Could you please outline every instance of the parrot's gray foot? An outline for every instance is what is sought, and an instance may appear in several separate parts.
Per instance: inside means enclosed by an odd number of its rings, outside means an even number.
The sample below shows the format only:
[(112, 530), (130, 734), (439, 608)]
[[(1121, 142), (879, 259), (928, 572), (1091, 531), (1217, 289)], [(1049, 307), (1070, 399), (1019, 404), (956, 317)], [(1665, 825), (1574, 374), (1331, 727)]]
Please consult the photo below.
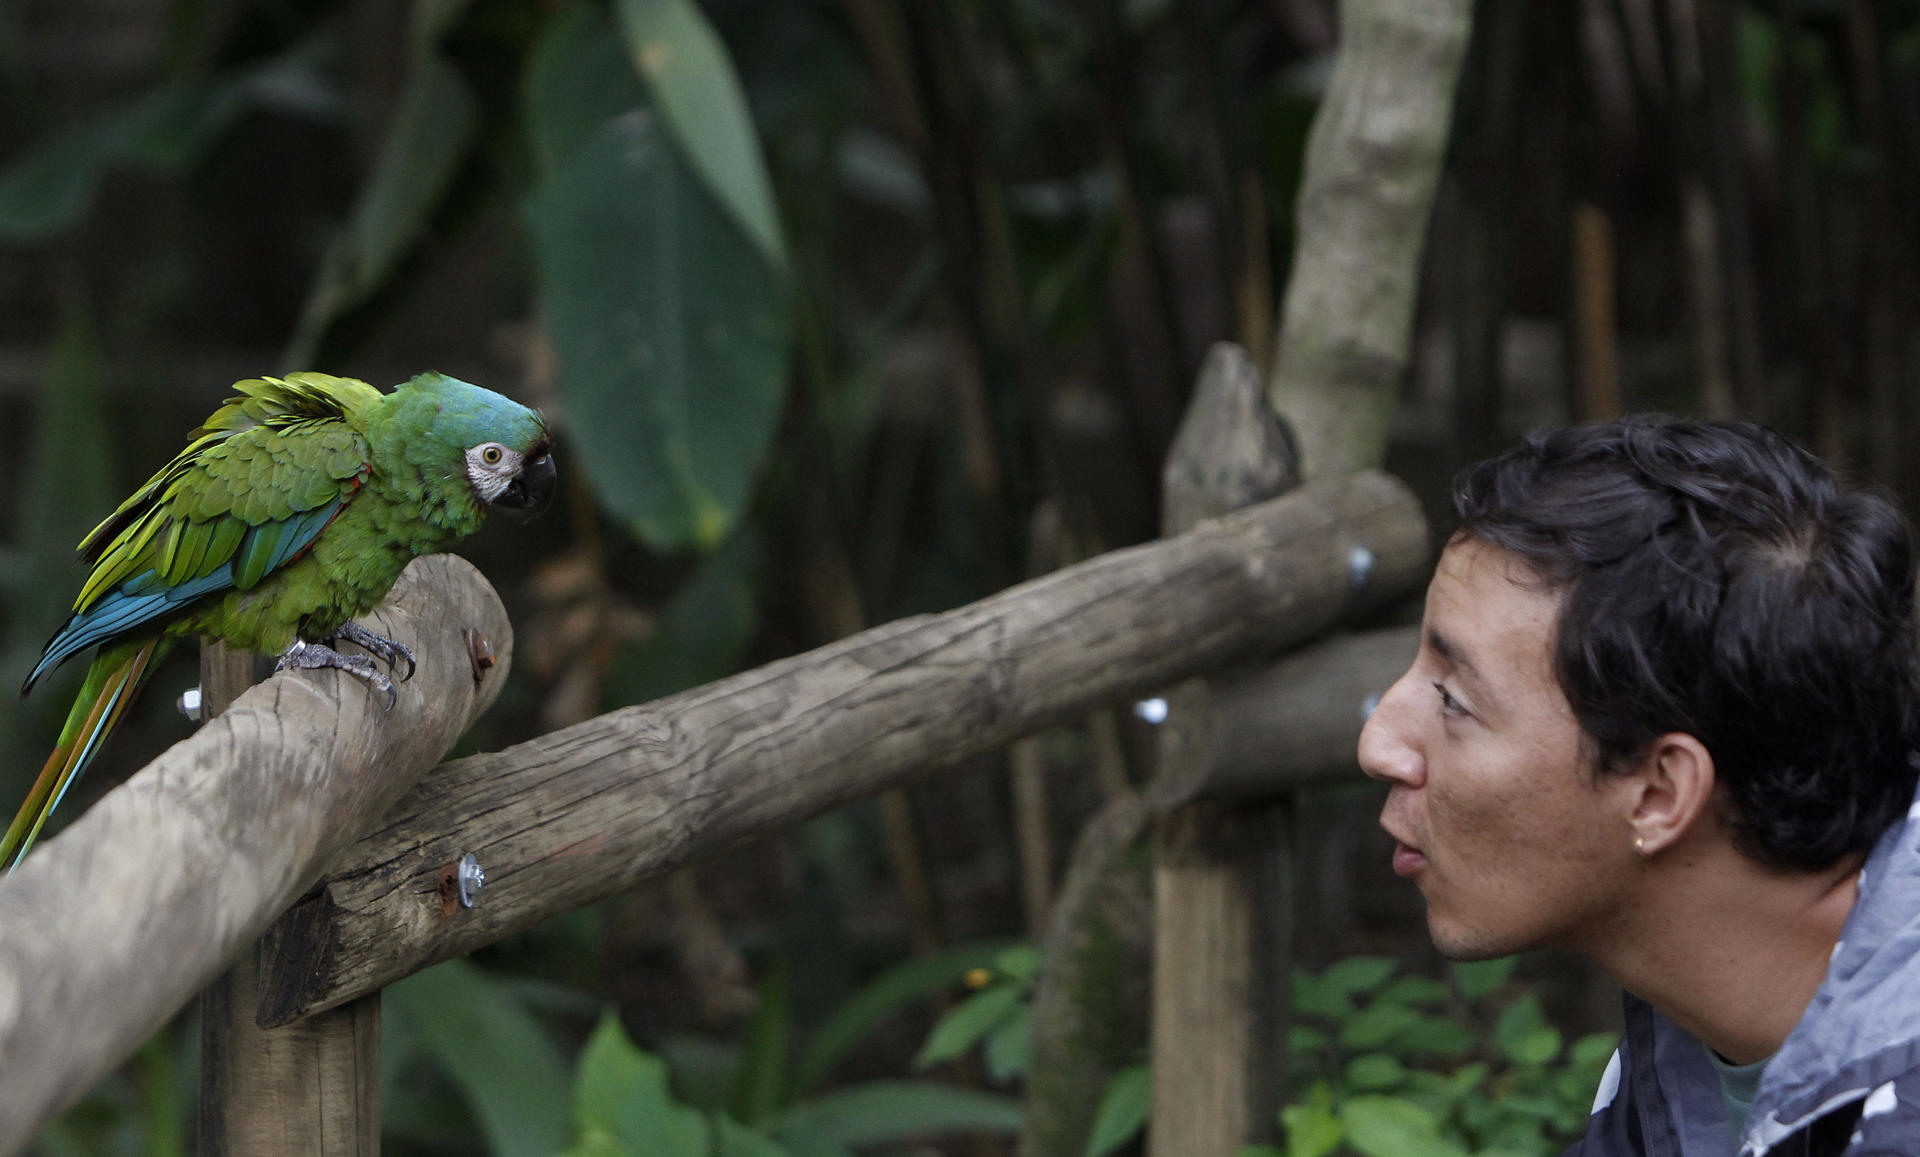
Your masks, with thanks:
[(375, 633), (353, 622), (348, 622), (337, 633), (336, 638), (355, 644), (387, 664), (389, 671), (397, 671), (397, 663), (403, 659), (407, 664), (407, 673), (400, 677), (401, 681), (410, 681), (416, 670), (415, 656), (410, 648), (398, 642)]
[(397, 692), (391, 679), (376, 666), (372, 660), (364, 657), (343, 655), (322, 644), (296, 640), (278, 659), (274, 668), (276, 672), (291, 669), (306, 670), (328, 668), (338, 669), (362, 678), (377, 691), (383, 691), (387, 697), (386, 710), (390, 711), (397, 701)]

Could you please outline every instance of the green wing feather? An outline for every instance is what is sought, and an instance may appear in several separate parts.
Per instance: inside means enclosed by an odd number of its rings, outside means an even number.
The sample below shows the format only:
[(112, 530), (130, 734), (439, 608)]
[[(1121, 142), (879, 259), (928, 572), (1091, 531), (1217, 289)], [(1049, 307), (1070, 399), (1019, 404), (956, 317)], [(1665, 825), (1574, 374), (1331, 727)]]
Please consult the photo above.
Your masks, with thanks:
[(288, 526), (305, 514), (349, 498), (371, 468), (365, 440), (350, 421), (382, 395), (371, 386), (358, 380), (307, 373), (237, 382), (238, 396), (231, 398), (192, 437), (191, 443), (85, 538), (78, 549), (93, 567), (73, 607), (81, 613), (110, 591), (151, 569), (170, 587), (207, 577), (240, 555), (248, 564), (236, 567), (236, 585), (245, 590), (258, 582)]
[(231, 588), (251, 589), (275, 570), (298, 557), (359, 488), (372, 470), (368, 446), (357, 426), (383, 395), (362, 381), (309, 373), (237, 382), (237, 392), (192, 437), (190, 443), (82, 541), (79, 549), (92, 568), (69, 617), (27, 679), (28, 688), (46, 671), (89, 646), (121, 638), (208, 595)]

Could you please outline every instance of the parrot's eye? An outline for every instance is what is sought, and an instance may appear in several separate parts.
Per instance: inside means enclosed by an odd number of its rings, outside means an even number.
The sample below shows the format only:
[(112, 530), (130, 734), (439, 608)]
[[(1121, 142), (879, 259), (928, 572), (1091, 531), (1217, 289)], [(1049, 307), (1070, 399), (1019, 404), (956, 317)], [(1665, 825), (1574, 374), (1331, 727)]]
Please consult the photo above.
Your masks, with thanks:
[(496, 444), (489, 444), (482, 449), (481, 458), (487, 465), (496, 465), (500, 463), (505, 455), (502, 447)]

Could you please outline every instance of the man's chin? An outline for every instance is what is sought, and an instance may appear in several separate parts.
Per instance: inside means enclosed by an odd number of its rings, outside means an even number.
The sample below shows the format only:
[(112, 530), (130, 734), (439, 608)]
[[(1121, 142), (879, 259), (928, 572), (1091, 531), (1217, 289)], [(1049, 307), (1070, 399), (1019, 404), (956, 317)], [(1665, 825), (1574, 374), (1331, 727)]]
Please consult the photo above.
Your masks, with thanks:
[(1523, 950), (1527, 945), (1513, 943), (1510, 937), (1504, 937), (1487, 929), (1460, 926), (1436, 920), (1430, 914), (1428, 922), (1430, 938), (1440, 956), (1451, 962), (1466, 963), (1502, 958)]

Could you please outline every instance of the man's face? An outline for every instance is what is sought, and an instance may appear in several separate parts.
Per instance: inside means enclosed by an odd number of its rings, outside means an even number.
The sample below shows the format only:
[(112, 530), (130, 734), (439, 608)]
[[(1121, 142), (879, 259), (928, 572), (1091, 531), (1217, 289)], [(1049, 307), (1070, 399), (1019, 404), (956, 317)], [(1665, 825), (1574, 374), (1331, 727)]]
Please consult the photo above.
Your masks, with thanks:
[(1603, 931), (1632, 856), (1632, 833), (1613, 798), (1620, 784), (1605, 776), (1596, 783), (1582, 749), (1580, 728), (1552, 670), (1559, 596), (1539, 590), (1532, 571), (1518, 556), (1472, 539), (1457, 539), (1446, 548), (1428, 592), (1419, 653), (1409, 671), (1384, 695), (1362, 733), (1358, 752), (1364, 772), (1392, 786), (1380, 823), (1397, 841), (1394, 869), (1416, 881), (1427, 903), (1430, 935), (1443, 956), (1480, 960), (1550, 943), (1575, 948)]

